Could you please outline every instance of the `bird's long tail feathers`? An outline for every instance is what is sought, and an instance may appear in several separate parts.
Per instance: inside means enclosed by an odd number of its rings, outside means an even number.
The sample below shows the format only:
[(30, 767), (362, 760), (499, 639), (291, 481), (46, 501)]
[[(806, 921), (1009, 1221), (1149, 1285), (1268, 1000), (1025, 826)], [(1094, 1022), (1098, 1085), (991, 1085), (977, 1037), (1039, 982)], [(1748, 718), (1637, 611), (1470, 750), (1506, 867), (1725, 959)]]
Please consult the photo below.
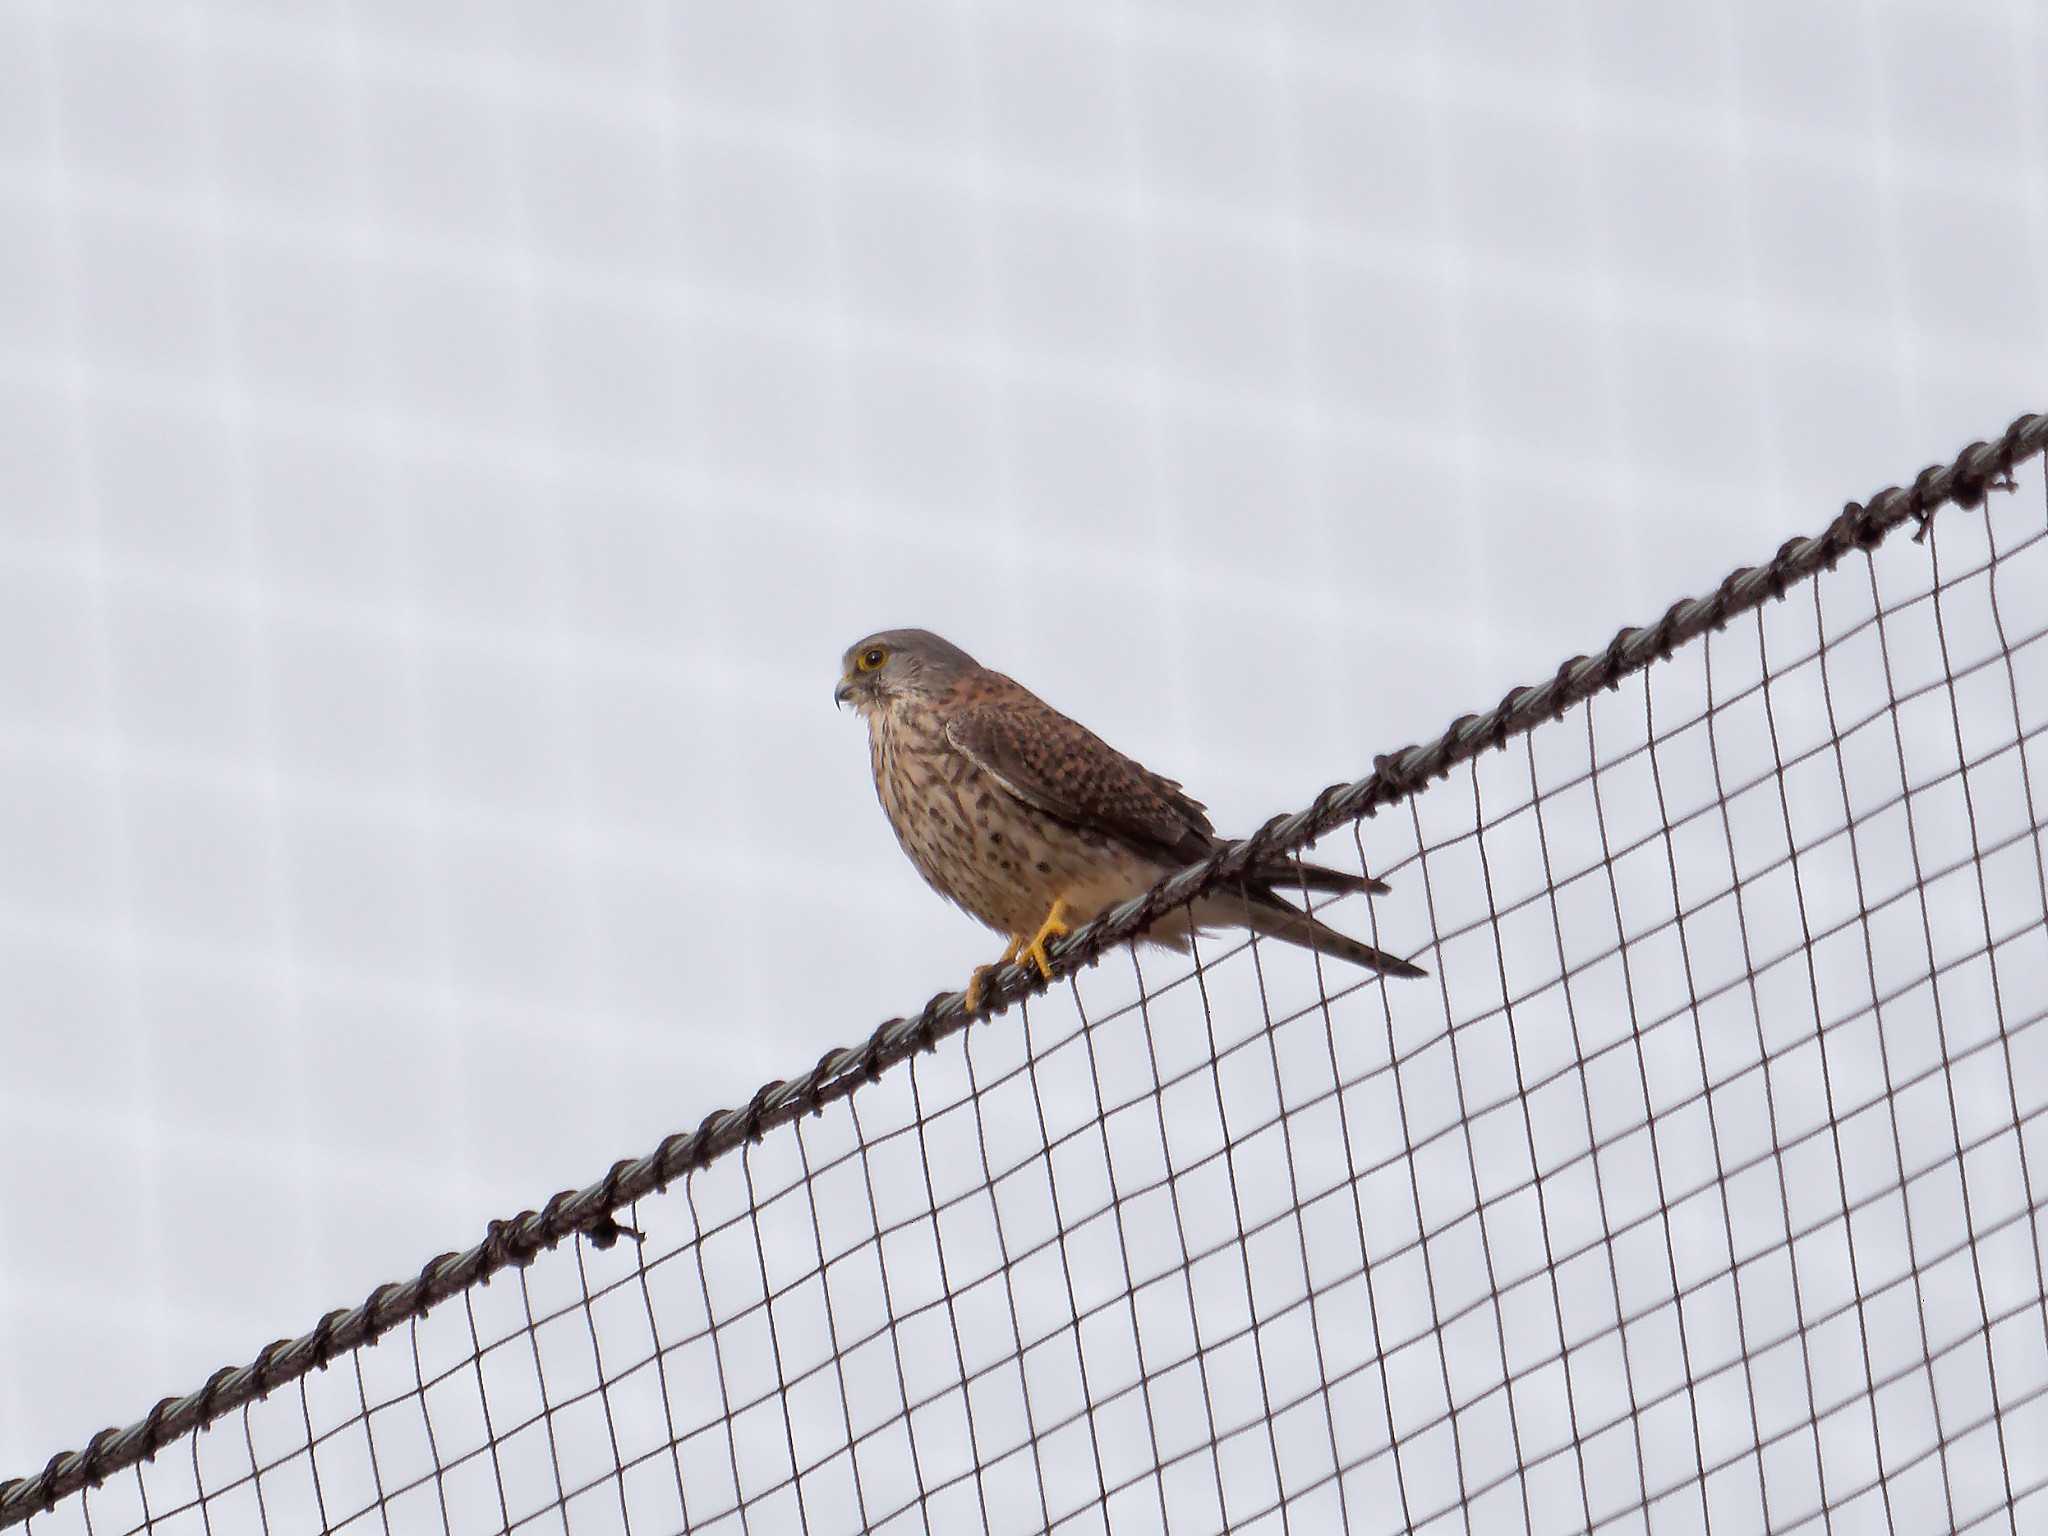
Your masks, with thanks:
[(1194, 916), (1199, 926), (1248, 926), (1260, 934), (1324, 954), (1393, 977), (1413, 978), (1429, 974), (1419, 966), (1350, 937), (1280, 899), (1270, 891), (1254, 887), (1243, 895), (1220, 891), (1197, 906)]
[(1269, 886), (1282, 893), (1298, 893), (1304, 889), (1314, 893), (1331, 894), (1386, 894), (1390, 889), (1385, 882), (1376, 878), (1291, 859), (1277, 859), (1268, 864), (1260, 864), (1251, 871), (1256, 884)]

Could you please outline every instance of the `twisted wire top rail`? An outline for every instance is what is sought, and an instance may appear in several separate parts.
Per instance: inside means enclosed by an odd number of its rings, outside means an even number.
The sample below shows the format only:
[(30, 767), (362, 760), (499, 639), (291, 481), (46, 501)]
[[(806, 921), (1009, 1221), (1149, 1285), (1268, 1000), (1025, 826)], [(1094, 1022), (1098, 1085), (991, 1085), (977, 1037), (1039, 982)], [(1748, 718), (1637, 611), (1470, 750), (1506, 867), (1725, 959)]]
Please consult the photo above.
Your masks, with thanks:
[[(917, 1050), (929, 1050), (973, 1021), (1050, 986), (1032, 967), (1009, 964), (989, 975), (980, 1009), (970, 1012), (962, 992), (938, 993), (916, 1015), (887, 1020), (859, 1046), (829, 1050), (799, 1079), (766, 1083), (744, 1107), (713, 1111), (693, 1131), (669, 1135), (649, 1155), (617, 1161), (602, 1179), (580, 1190), (558, 1192), (541, 1208), (489, 1223), (484, 1238), (465, 1252), (437, 1254), (412, 1279), (380, 1285), (358, 1306), (331, 1311), (297, 1339), (270, 1342), (247, 1364), (222, 1367), (195, 1392), (160, 1400), (144, 1417), (122, 1429), (104, 1428), (79, 1450), (56, 1453), (37, 1474), (0, 1483), (0, 1530), (51, 1509), (57, 1501), (143, 1460), (177, 1439), (425, 1313), (431, 1306), (580, 1233), (608, 1248), (624, 1233), (615, 1213), (769, 1130), (850, 1094)], [(1331, 786), (1295, 814), (1274, 817), (1254, 833), (1078, 929), (1050, 950), (1056, 975), (1063, 976), (1250, 866), (1297, 851), (1337, 825), (1402, 800), (1491, 745), (1497, 747), (1771, 598), (1858, 549), (1872, 549), (1908, 520), (1920, 529), (1944, 506), (1978, 507), (1991, 490), (2009, 487), (2015, 466), (2048, 451), (2048, 413), (2019, 416), (1996, 441), (1973, 443), (1947, 465), (1928, 467), (1907, 487), (1888, 487), (1863, 504), (1851, 502), (1820, 536), (1789, 539), (1764, 566), (1734, 570), (1709, 596), (1677, 601), (1652, 625), (1622, 629), (1601, 653), (1567, 659), (1546, 682), (1512, 689), (1490, 712), (1457, 718), (1436, 740), (1377, 757), (1370, 775)]]

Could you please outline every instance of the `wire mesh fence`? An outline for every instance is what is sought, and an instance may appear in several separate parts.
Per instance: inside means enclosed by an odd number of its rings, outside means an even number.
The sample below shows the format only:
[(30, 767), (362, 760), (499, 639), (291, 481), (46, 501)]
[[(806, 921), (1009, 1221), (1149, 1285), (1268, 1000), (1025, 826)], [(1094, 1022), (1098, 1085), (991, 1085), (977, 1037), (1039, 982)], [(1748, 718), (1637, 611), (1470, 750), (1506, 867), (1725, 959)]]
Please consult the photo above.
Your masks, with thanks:
[[(2048, 513), (2036, 467), (2024, 489), (1838, 559), (1760, 600), (1638, 632), (1631, 655), (1704, 631), (1638, 672), (1503, 705), (1487, 733), (1454, 727), (1440, 780), (1318, 802), (1351, 814), (1267, 830), (1392, 881), (1392, 895), (1331, 902), (1327, 918), (1427, 966), (1427, 980), (1386, 982), (1284, 947), (1225, 935), (1164, 958), (1107, 930), (1065, 950), (1093, 964), (967, 1028), (953, 999), (674, 1143), (315, 1329), (0, 1492), (0, 1521), (34, 1533), (451, 1532), (2013, 1530), (2048, 1520), (2048, 1031), (2048, 883), (2040, 738), (2048, 719)], [(2003, 463), (2039, 450), (2048, 421), (2026, 418), (2004, 440)]]

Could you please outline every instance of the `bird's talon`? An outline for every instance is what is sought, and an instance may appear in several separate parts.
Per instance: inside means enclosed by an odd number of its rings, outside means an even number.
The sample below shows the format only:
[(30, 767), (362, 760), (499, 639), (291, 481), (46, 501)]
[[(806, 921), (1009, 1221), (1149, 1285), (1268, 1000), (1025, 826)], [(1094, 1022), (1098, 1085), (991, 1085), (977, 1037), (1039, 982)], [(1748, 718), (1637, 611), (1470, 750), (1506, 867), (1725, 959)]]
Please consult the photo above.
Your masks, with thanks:
[(1056, 899), (1036, 934), (1020, 945), (1021, 951), (1037, 966), (1043, 979), (1049, 983), (1053, 978), (1047, 947), (1048, 940), (1069, 934), (1072, 930), (1064, 920), (1068, 910), (1067, 902), (1062, 898)]
[(974, 970), (965, 991), (965, 1009), (971, 1013), (979, 1010), (983, 988), (989, 974), (1004, 965), (1015, 961), (1028, 942), (1022, 935), (1013, 936), (997, 961), (977, 966)]

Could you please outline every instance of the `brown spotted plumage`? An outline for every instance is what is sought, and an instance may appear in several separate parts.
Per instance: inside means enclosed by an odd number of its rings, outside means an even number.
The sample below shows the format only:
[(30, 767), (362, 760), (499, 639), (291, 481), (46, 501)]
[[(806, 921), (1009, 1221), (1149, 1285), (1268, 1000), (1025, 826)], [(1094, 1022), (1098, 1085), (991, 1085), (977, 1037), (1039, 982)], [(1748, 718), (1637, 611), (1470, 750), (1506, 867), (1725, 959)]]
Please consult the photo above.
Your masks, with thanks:
[[(1003, 674), (988, 670), (945, 640), (924, 630), (875, 633), (847, 650), (835, 701), (854, 703), (868, 724), (877, 793), (904, 851), (932, 887), (1011, 940), (1004, 961), (1027, 955), (1050, 977), (1045, 943), (1223, 847), (1202, 806), (1172, 780), (1146, 770)], [(1332, 929), (1284, 899), (1281, 891), (1385, 892), (1383, 882), (1286, 859), (1258, 869), (1240, 886), (1212, 893), (1146, 933), (1154, 941), (1185, 950), (1191, 932), (1237, 925), (1393, 976), (1421, 976), (1420, 968)]]

